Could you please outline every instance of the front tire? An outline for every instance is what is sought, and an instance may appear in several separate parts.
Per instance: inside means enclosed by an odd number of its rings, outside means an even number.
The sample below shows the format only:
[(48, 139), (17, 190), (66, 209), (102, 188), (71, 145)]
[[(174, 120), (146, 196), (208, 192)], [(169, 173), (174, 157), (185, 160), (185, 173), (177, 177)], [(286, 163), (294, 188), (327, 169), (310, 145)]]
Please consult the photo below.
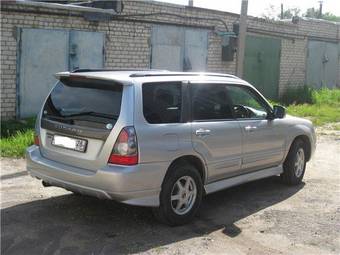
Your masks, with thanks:
[(160, 205), (158, 208), (154, 208), (153, 211), (157, 219), (166, 224), (172, 226), (182, 225), (192, 221), (200, 205), (202, 199), (203, 189), (202, 181), (197, 169), (191, 165), (187, 164), (180, 164), (169, 169), (169, 173), (166, 177), (162, 186), (162, 190), (160, 196)]
[(283, 182), (289, 185), (297, 185), (301, 183), (305, 172), (306, 164), (306, 147), (303, 141), (299, 139), (295, 141), (294, 141), (292, 145), (285, 161), (283, 165), (284, 171), (281, 175), (281, 178)]

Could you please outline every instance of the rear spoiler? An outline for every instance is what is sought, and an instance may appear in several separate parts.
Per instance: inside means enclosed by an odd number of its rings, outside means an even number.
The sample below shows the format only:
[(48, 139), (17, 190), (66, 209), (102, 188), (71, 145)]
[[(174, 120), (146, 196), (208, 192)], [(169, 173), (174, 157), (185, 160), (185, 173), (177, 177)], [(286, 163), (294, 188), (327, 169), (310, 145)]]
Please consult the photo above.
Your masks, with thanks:
[(102, 75), (87, 73), (83, 73), (63, 72), (59, 72), (54, 75), (56, 79), (57, 79), (63, 82), (64, 81), (65, 81), (85, 82), (90, 80), (91, 82), (96, 81), (96, 82), (106, 84), (106, 86), (117, 84), (124, 85), (132, 85), (132, 82), (129, 80), (119, 79), (115, 79), (111, 77), (107, 77)]

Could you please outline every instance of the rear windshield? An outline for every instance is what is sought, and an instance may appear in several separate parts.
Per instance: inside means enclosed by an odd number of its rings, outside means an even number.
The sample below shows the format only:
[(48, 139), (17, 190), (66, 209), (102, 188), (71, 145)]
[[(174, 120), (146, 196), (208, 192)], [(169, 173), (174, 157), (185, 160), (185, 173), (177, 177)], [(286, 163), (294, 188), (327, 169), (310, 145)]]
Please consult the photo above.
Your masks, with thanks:
[(115, 84), (115, 85), (96, 84), (96, 82), (89, 83), (87, 82), (83, 84), (79, 83), (64, 82), (58, 82), (52, 91), (48, 99), (44, 108), (44, 115), (53, 117), (53, 116), (61, 118), (69, 118), (79, 116), (89, 116), (116, 120), (119, 116), (121, 106), (122, 92), (122, 85)]

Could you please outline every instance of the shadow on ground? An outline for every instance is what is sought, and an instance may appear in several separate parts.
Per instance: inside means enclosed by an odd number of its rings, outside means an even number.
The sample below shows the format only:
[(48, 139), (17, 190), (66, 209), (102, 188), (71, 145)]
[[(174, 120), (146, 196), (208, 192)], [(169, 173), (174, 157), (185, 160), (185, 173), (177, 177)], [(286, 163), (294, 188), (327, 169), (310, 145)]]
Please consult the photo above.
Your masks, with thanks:
[(281, 184), (278, 177), (272, 177), (266, 179), (246, 184), (210, 195), (204, 198), (200, 211), (194, 222), (185, 226), (172, 228), (156, 222), (149, 208), (133, 207), (106, 200), (100, 200), (89, 197), (73, 195), (65, 195), (18, 205), (1, 210), (2, 233), (1, 238), (1, 254), (88, 254), (121, 254), (145, 251), (175, 242), (207, 234), (219, 229), (232, 239), (243, 231), (235, 226), (235, 222), (271, 205), (278, 203), (290, 197), (300, 190), (304, 186), (289, 187)]

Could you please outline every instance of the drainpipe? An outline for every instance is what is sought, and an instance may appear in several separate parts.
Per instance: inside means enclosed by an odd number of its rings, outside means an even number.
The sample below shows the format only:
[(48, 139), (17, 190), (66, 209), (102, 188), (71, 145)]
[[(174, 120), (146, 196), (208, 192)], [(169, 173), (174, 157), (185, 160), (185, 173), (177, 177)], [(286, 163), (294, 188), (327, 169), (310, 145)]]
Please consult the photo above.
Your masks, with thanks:
[(243, 77), (243, 68), (245, 49), (245, 45), (247, 26), (247, 18), (248, 0), (242, 0), (241, 9), (240, 19), (239, 32), (238, 42), (237, 55), (236, 71), (236, 75), (241, 78)]

